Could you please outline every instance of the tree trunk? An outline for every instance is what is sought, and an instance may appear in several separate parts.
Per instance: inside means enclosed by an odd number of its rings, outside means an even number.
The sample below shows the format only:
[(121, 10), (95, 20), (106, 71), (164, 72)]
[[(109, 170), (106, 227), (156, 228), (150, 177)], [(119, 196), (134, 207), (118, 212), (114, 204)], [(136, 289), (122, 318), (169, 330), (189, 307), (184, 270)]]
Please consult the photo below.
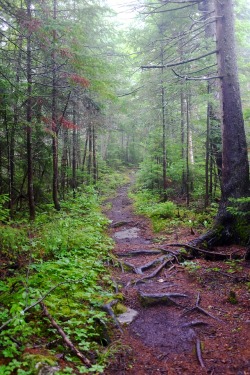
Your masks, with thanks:
[[(58, 197), (58, 184), (59, 180), (58, 167), (58, 136), (59, 128), (58, 130), (57, 107), (57, 91), (56, 72), (57, 68), (56, 63), (55, 49), (56, 37), (56, 30), (53, 30), (53, 39), (52, 62), (52, 68), (53, 66), (52, 75), (52, 129), (53, 133), (52, 144), (53, 168), (53, 180), (52, 184), (53, 198), (54, 206), (56, 210), (60, 210), (60, 205)], [(53, 5), (53, 19), (56, 20), (57, 16), (57, 4), (56, 0), (54, 0)]]
[[(27, 91), (26, 118), (27, 122), (26, 131), (26, 138), (27, 156), (28, 178), (28, 192), (29, 210), (30, 220), (35, 220), (35, 205), (34, 200), (33, 177), (33, 164), (32, 141), (32, 130), (31, 126), (32, 116), (32, 81), (31, 58), (31, 34), (32, 33), (28, 32), (27, 41), (27, 65), (26, 69), (27, 73)], [(31, 18), (31, 1), (29, 0), (27, 2), (27, 14), (29, 21)]]
[[(162, 163), (163, 183), (163, 187), (162, 185), (163, 191), (163, 197), (166, 202), (167, 199), (167, 191), (166, 193), (167, 187), (167, 161), (166, 140), (166, 116), (165, 105), (166, 107), (165, 98), (165, 90), (163, 78), (164, 74), (164, 68), (162, 68), (161, 71), (161, 96), (162, 104), (161, 102), (162, 108)], [(164, 62), (163, 48), (163, 44), (161, 47), (161, 61), (162, 67)]]
[(66, 180), (66, 176), (68, 164), (68, 142), (69, 144), (68, 130), (67, 128), (63, 128), (62, 130), (63, 142), (63, 147), (61, 161), (61, 188), (63, 200), (65, 198)]
[(237, 209), (244, 213), (250, 212), (249, 203), (236, 206), (235, 215), (228, 211), (228, 207), (233, 204), (229, 200), (241, 198), (249, 197), (249, 169), (247, 151), (247, 147), (242, 110), (237, 68), (235, 46), (233, 7), (232, 0), (215, 1), (215, 6), (217, 21), (216, 29), (217, 43), (218, 75), (222, 77), (221, 82), (221, 100), (222, 122), (222, 196), (214, 228), (199, 239), (196, 243), (206, 242), (210, 246), (221, 244), (237, 242), (247, 243), (249, 239), (250, 226), (249, 215), (237, 215)]
[(221, 99), (222, 121), (222, 200), (224, 205), (228, 203), (228, 199), (233, 198), (237, 198), (247, 196), (249, 191), (249, 171), (247, 153), (247, 148), (242, 111), (236, 59), (235, 44), (234, 28), (233, 9), (232, 0), (221, 0), (215, 2), (216, 13), (217, 17), (217, 27), (216, 32), (217, 36), (218, 64), (219, 76), (222, 76), (221, 83)]
[(98, 183), (97, 182), (97, 166), (96, 149), (96, 137), (95, 124), (93, 124), (93, 129), (92, 127), (93, 135), (93, 176), (94, 184)]
[[(76, 128), (73, 129), (72, 140), (72, 183), (73, 195), (75, 199), (75, 191), (77, 186), (76, 175), (77, 162), (76, 158), (77, 154), (76, 152), (77, 142), (77, 137)], [(75, 125), (76, 121), (76, 112), (75, 103), (73, 103), (73, 122)]]

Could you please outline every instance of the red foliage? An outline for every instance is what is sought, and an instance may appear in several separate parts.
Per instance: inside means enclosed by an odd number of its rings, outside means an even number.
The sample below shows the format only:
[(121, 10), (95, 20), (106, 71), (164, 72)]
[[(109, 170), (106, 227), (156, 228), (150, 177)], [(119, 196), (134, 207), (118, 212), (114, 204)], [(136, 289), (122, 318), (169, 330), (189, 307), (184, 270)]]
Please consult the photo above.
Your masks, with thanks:
[(53, 122), (53, 119), (45, 117), (42, 117), (42, 121), (50, 128), (52, 128), (52, 129), (56, 127), (56, 124), (54, 120)]
[(59, 51), (61, 56), (67, 58), (73, 58), (73, 55), (68, 48), (61, 48)]
[(71, 74), (70, 76), (69, 74), (69, 79), (73, 82), (80, 85), (84, 87), (89, 87), (90, 83), (90, 81), (84, 77), (82, 77), (76, 74)]
[(59, 119), (60, 123), (64, 128), (71, 129), (77, 129), (80, 127), (76, 125), (72, 122), (66, 119), (62, 116)]
[(21, 21), (22, 26), (27, 29), (30, 33), (38, 31), (41, 27), (42, 22), (41, 21), (41, 20), (34, 18), (33, 18), (29, 20), (26, 19)]

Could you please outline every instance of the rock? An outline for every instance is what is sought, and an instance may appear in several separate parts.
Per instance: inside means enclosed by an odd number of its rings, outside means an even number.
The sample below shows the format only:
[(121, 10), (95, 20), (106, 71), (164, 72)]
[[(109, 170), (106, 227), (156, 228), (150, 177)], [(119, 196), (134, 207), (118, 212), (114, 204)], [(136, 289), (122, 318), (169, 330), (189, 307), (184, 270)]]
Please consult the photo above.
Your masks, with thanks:
[(118, 320), (120, 324), (129, 324), (137, 317), (138, 313), (136, 310), (129, 308), (126, 309), (128, 310), (124, 313), (117, 316), (117, 320)]
[(161, 293), (149, 294), (141, 292), (139, 294), (141, 302), (143, 306), (148, 306), (160, 304), (164, 305), (165, 304), (174, 304), (173, 298), (177, 297), (178, 298), (188, 297), (187, 295), (178, 293)]
[(53, 375), (58, 371), (61, 369), (57, 366), (50, 366), (46, 364), (44, 364), (40, 362), (36, 364), (36, 369), (38, 369), (38, 375)]

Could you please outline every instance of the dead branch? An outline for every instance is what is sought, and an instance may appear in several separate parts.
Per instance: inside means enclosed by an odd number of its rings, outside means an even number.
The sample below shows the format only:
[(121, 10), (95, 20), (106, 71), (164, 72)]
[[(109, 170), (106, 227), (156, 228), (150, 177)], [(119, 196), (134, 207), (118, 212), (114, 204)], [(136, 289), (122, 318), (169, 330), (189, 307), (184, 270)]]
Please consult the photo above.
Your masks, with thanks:
[(72, 342), (67, 336), (63, 330), (56, 322), (52, 317), (48, 311), (47, 307), (45, 306), (43, 302), (40, 302), (40, 305), (42, 309), (44, 315), (48, 318), (52, 325), (58, 332), (62, 338), (67, 347), (80, 359), (83, 364), (89, 368), (90, 366), (91, 368), (91, 363), (88, 358), (87, 358), (76, 348)]

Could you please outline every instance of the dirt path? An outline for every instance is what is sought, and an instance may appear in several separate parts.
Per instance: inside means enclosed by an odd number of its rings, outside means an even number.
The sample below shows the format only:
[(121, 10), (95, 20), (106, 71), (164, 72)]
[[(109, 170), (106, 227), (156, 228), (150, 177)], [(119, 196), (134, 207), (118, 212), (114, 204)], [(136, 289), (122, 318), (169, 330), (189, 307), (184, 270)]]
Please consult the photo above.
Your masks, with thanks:
[[(250, 337), (249, 294), (244, 286), (232, 283), (232, 279), (225, 277), (219, 280), (217, 275), (208, 273), (204, 279), (200, 276), (190, 274), (182, 267), (171, 267), (171, 254), (164, 260), (168, 263), (155, 277), (139, 282), (137, 281), (152, 273), (160, 264), (138, 273), (138, 268), (162, 256), (162, 254), (154, 254), (150, 255), (146, 253), (135, 256), (128, 256), (130, 252), (156, 250), (158, 245), (154, 243), (154, 235), (147, 220), (134, 214), (131, 202), (127, 195), (129, 184), (118, 190), (117, 196), (110, 200), (112, 207), (106, 214), (112, 221), (110, 232), (116, 243), (114, 252), (123, 264), (123, 270), (115, 268), (113, 272), (113, 277), (124, 296), (124, 304), (139, 313), (133, 322), (123, 328), (123, 335), (117, 330), (115, 339), (122, 344), (121, 349), (104, 374), (108, 375), (137, 374), (135, 375), (180, 374), (230, 374), (245, 375), (250, 374)], [(165, 301), (157, 302), (151, 304), (151, 300), (146, 299), (146, 306), (142, 299), (145, 294), (167, 294)], [(237, 305), (228, 302), (228, 294), (232, 290), (237, 292)], [(214, 263), (209, 262), (211, 268), (218, 265)], [(206, 267), (208, 262), (202, 260)], [(244, 271), (249, 273), (249, 268)]]

